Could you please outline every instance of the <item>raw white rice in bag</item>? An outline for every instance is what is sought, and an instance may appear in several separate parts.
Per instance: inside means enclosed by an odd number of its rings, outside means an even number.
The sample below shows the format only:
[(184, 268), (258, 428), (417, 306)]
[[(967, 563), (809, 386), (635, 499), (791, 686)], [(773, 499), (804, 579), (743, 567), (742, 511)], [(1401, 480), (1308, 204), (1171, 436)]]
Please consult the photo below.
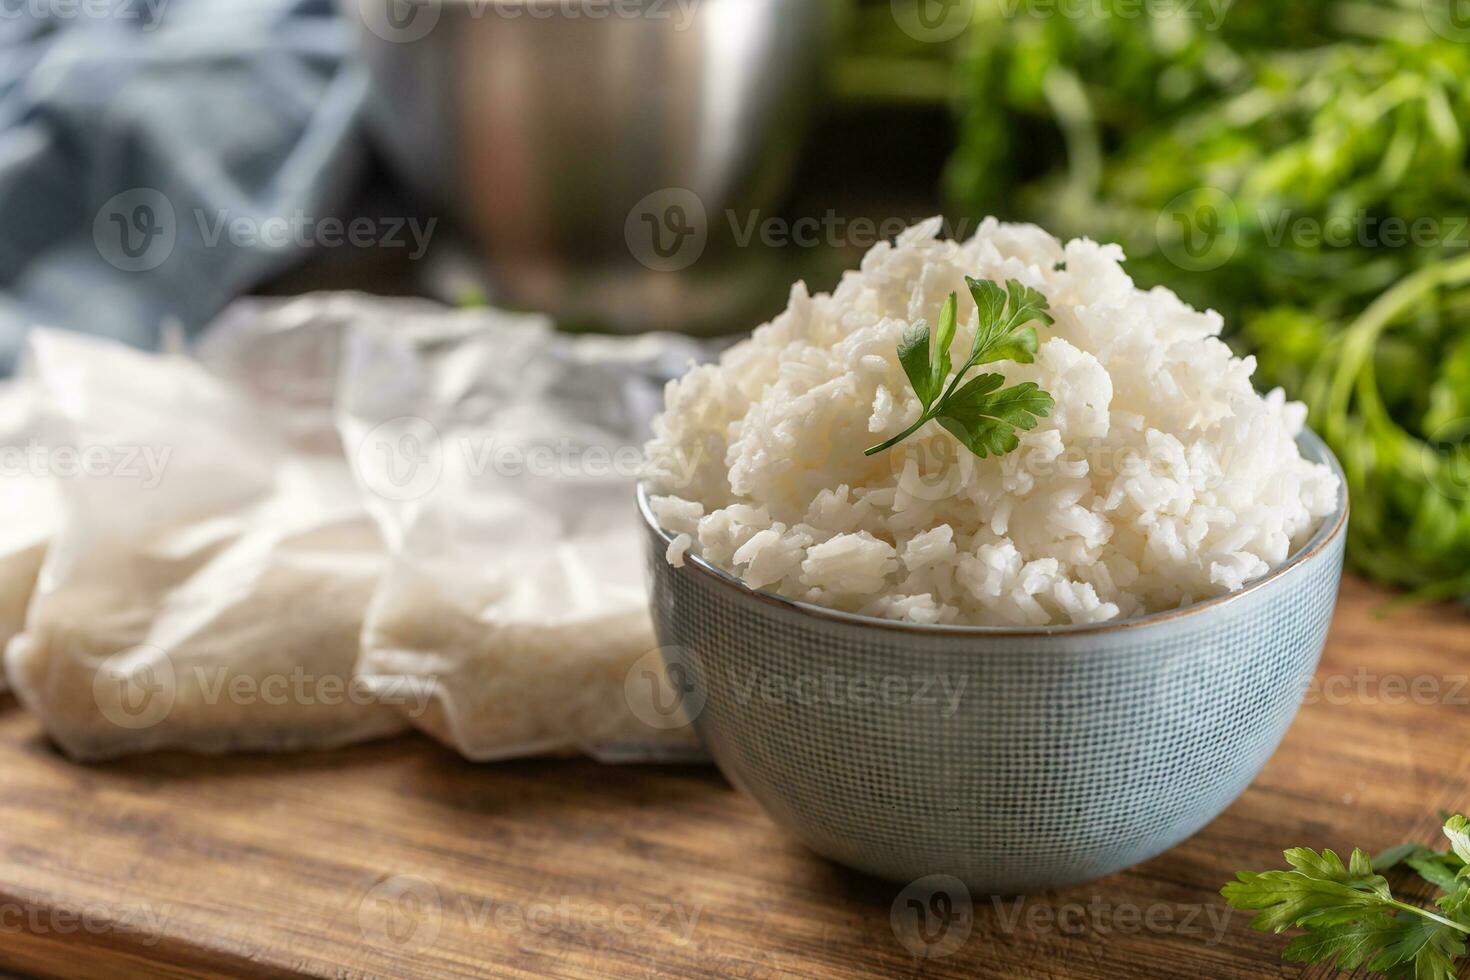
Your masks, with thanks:
[[(59, 521), (59, 501), (53, 484), (52, 463), (35, 440), (34, 415), (35, 387), (23, 380), (0, 382), (0, 652), (24, 627), (26, 613), (48, 543)], [(0, 693), (7, 689), (4, 672), (0, 669)]]
[(72, 757), (89, 760), (164, 748), (213, 753), (328, 748), (400, 731), (401, 717), (351, 680), (362, 617), (382, 567), (382, 543), (361, 507), (341, 454), (311, 453), (270, 423), (273, 414), (190, 358), (139, 353), (108, 341), (36, 330), (28, 349), (42, 394), (42, 439), (53, 449), (71, 447), (91, 462), (75, 476), (58, 482), (66, 516), (46, 558), (25, 631), (7, 649), (7, 669), (22, 703), (39, 717), (50, 737)]
[(392, 318), (355, 332), (342, 387), (341, 427), (360, 482), (393, 554), (368, 617), (359, 672), (370, 684), (396, 688), (411, 680), (431, 683), (433, 703), (414, 723), (474, 760), (581, 751), (607, 762), (701, 757), (688, 725), (671, 726), (637, 707), (638, 672), (662, 671), (647, 606), (643, 539), (633, 498), (642, 438), (666, 377), (685, 368), (698, 347), (679, 338), (575, 339), (554, 334), (541, 319), (488, 312)]

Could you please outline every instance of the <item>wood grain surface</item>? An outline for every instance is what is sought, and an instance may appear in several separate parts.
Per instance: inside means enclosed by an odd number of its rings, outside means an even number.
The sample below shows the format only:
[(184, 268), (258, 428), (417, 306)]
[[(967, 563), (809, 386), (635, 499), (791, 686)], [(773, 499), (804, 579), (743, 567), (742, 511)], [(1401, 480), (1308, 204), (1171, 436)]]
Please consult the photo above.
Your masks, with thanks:
[(948, 955), (920, 958), (902, 944), (891, 915), (900, 889), (840, 869), (804, 852), (708, 768), (609, 768), (571, 760), (475, 766), (416, 736), (329, 754), (208, 760), (169, 754), (86, 768), (63, 761), (13, 701), (0, 701), (0, 972), (67, 977), (202, 976), (850, 977), (1243, 978), (1333, 975), (1280, 963), (1281, 938), (1255, 933), (1217, 897), (1233, 870), (1277, 867), (1286, 845), (1377, 849), (1409, 839), (1435, 840), (1438, 810), (1470, 807), (1470, 615), (1450, 607), (1412, 610), (1384, 620), (1374, 613), (1382, 593), (1347, 581), (1315, 689), (1276, 756), (1245, 796), (1195, 838), (1138, 868), (1065, 891), (1003, 901), (975, 896), (970, 936)]

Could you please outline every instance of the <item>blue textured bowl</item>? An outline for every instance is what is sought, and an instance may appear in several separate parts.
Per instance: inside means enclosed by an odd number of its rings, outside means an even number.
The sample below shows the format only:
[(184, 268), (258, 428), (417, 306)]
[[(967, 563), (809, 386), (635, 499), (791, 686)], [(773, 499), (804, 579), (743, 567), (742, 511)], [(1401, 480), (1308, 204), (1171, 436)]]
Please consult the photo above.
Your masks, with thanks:
[[(670, 536), (659, 527), (640, 488), (640, 506), (648, 526), (653, 616), (671, 679), (683, 695), (683, 706), (724, 775), (813, 850), (844, 865), (899, 882), (943, 872), (986, 894), (1022, 894), (1100, 877), (1152, 857), (1198, 831), (1242, 793), (1274, 751), (1295, 716), (1324, 644), (1341, 572), (1348, 505), (1345, 488), (1337, 510), (1287, 563), (1236, 592), (1176, 610), (1112, 624), (1029, 629), (919, 626), (849, 615), (756, 591), (692, 555), (681, 569), (664, 560)], [(1299, 440), (1304, 454), (1342, 472), (1334, 456), (1314, 434)]]

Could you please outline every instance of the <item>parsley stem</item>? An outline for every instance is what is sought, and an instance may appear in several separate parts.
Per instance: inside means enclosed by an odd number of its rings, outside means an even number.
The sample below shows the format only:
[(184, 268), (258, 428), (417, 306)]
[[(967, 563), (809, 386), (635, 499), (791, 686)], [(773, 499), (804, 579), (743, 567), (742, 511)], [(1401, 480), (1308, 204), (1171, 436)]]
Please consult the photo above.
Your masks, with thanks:
[(953, 377), (942, 395), (935, 403), (936, 407), (949, 399), (953, 394), (963, 377), (974, 365), (976, 357), (972, 357), (969, 361), (967, 361)]
[(871, 456), (886, 450), (907, 438), (918, 430), (934, 417), (930, 412), (926, 410), (914, 423), (897, 435), (878, 445), (869, 448), (864, 452), (864, 456)]
[(1388, 898), (1384, 903), (1397, 909), (1414, 913), (1466, 934), (1470, 934), (1470, 927), (1461, 924), (1423, 908), (1412, 904)]
[(978, 355), (975, 355), (953, 375), (941, 396), (934, 401), (933, 405), (922, 414), (918, 420), (902, 432), (883, 443), (865, 450), (865, 456), (872, 456), (889, 448), (913, 434), (929, 421), (938, 416), (943, 405), (954, 393), (965, 373), (972, 368)]

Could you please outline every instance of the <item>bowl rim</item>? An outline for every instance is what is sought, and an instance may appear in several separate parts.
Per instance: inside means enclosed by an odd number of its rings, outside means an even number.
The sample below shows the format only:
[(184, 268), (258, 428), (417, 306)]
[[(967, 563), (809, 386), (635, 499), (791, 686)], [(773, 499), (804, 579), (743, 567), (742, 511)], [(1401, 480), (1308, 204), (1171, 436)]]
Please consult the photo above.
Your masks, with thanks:
[[(686, 554), (683, 568), (670, 566), (670, 571), (703, 575), (720, 586), (801, 617), (919, 636), (939, 636), (1009, 638), (1068, 637), (1125, 632), (1171, 623), (1218, 609), (1272, 585), (1324, 553), (1344, 532), (1351, 509), (1345, 472), (1331, 448), (1313, 431), (1305, 427), (1297, 437), (1298, 446), (1311, 458), (1328, 466), (1339, 481), (1338, 504), (1332, 513), (1325, 516), (1312, 536), (1278, 567), (1236, 590), (1179, 607), (1127, 619), (1099, 623), (1061, 624), (1027, 627), (967, 624), (920, 624), (842, 611), (752, 588), (737, 577), (693, 553)], [(639, 480), (636, 490), (637, 505), (647, 527), (668, 546), (675, 537), (660, 525), (652, 511), (647, 480)]]

